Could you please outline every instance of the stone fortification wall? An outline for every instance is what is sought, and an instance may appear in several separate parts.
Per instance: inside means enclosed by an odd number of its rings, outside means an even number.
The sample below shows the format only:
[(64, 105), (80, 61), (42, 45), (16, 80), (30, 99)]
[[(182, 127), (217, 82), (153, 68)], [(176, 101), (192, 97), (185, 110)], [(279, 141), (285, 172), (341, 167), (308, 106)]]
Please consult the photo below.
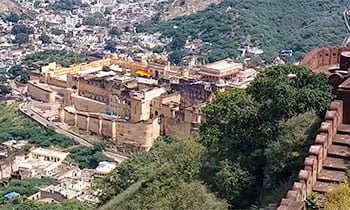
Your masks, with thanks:
[(67, 82), (63, 80), (57, 79), (59, 78), (52, 77), (48, 77), (46, 82), (47, 84), (63, 88), (66, 88), (67, 86)]
[(307, 54), (300, 64), (311, 69), (311, 70), (315, 72), (319, 72), (325, 67), (334, 65), (338, 65), (340, 62), (340, 54), (345, 51), (349, 51), (349, 48), (343, 47), (330, 47), (328, 48), (321, 48), (312, 50), (309, 54)]
[(160, 126), (158, 122), (158, 118), (151, 120), (147, 121), (143, 121), (135, 123), (124, 121), (119, 120), (114, 117), (99, 115), (101, 114), (95, 114), (72, 111), (73, 110), (63, 109), (63, 115), (61, 115), (61, 120), (71, 126), (77, 127), (77, 128), (95, 133), (99, 135), (110, 137), (116, 144), (118, 148), (124, 152), (131, 152), (148, 151), (152, 146), (155, 139), (159, 137), (160, 133)]
[(343, 101), (335, 101), (331, 103), (329, 111), (327, 111), (325, 118), (325, 122), (321, 123), (320, 132), (316, 137), (314, 145), (310, 146), (308, 155), (305, 160), (304, 164), (304, 168), (299, 172), (298, 181), (294, 182), (292, 189), (288, 191), (286, 196), (282, 200), (277, 210), (305, 210), (304, 202), (307, 196), (313, 189), (316, 183), (317, 178), (320, 174), (322, 168), (333, 140), (334, 139), (338, 129), (341, 125), (343, 121)]
[(29, 82), (28, 83), (28, 95), (29, 93), (31, 97), (37, 100), (50, 103), (55, 102), (56, 98), (56, 92), (46, 88), (44, 88), (32, 81), (31, 81)]
[(107, 108), (107, 107), (106, 103), (101, 102), (84, 97), (76, 95), (73, 95), (71, 96), (72, 104), (78, 111), (89, 112), (102, 113), (106, 112)]
[(92, 69), (97, 67), (110, 66), (111, 64), (111, 59), (109, 58), (105, 59), (91, 62), (87, 64), (77, 64), (77, 65), (66, 68), (64, 67), (58, 67), (52, 70), (51, 74), (53, 75), (51, 76), (60, 76), (68, 74), (75, 74), (85, 70)]
[(120, 66), (121, 68), (130, 69), (133, 74), (136, 71), (140, 70), (147, 71), (147, 69), (148, 65), (142, 63), (126, 61), (114, 59), (112, 60), (112, 64), (114, 64)]

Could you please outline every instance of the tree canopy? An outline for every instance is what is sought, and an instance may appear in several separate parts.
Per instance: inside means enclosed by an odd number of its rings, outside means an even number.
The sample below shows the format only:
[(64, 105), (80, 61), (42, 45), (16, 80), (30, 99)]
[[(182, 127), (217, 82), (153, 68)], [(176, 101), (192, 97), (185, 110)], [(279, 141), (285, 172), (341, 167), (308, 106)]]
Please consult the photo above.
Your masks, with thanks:
[(14, 25), (11, 31), (12, 34), (16, 35), (21, 34), (25, 34), (27, 35), (32, 34), (34, 33), (34, 29), (31, 27), (29, 27), (23, 24), (18, 24)]
[(203, 148), (195, 139), (176, 139), (170, 144), (162, 142), (158, 144), (148, 153), (132, 157), (118, 166), (114, 173), (107, 177), (95, 187), (102, 190), (100, 196), (101, 204), (108, 203), (101, 208), (106, 210), (123, 209), (226, 209), (228, 205), (224, 202), (218, 199), (211, 193), (209, 193), (206, 187), (196, 180), (199, 174), (200, 164), (203, 153)]
[(59, 146), (65, 148), (72, 146), (76, 144), (73, 140), (60, 134), (58, 134), (53, 131), (47, 129), (40, 126), (36, 123), (18, 113), (18, 106), (14, 105), (7, 105), (4, 103), (0, 103), (0, 142), (2, 142), (13, 139), (22, 139), (27, 140), (31, 143), (42, 147)]
[(68, 67), (73, 64), (80, 63), (87, 61), (87, 57), (85, 55), (79, 54), (73, 52), (67, 51), (46, 50), (46, 51), (34, 53), (34, 54), (27, 55), (24, 60), (24, 62), (28, 65), (38, 62), (48, 63), (55, 62), (65, 67)]
[[(309, 146), (313, 141), (320, 122), (319, 117), (324, 114), (332, 99), (332, 93), (324, 76), (316, 74), (300, 66), (286, 65), (268, 68), (260, 74), (246, 91), (236, 90), (220, 94), (204, 110), (208, 120), (200, 129), (201, 141), (208, 151), (203, 169), (202, 177), (214, 192), (219, 192), (219, 196), (228, 200), (233, 207), (245, 208), (257, 201), (258, 197), (268, 195), (268, 192), (286, 182), (296, 174), (300, 168)], [(232, 178), (241, 176), (240, 181), (230, 187), (226, 186)]]
[(95, 169), (98, 165), (98, 163), (102, 161), (106, 161), (107, 159), (104, 155), (102, 149), (103, 149), (101, 146), (97, 145), (93, 147), (79, 147), (71, 149), (69, 157), (73, 159), (79, 166), (80, 168), (84, 168)]

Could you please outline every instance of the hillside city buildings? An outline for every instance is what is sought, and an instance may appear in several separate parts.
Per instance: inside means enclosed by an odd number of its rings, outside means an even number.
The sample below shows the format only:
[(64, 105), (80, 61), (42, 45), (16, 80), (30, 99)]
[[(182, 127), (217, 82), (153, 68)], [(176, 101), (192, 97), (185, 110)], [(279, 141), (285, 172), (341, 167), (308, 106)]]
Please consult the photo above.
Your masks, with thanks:
[(5, 142), (0, 145), (0, 179), (16, 179), (20, 180), (38, 178), (51, 178), (56, 182), (48, 187), (41, 188), (39, 192), (28, 197), (29, 200), (37, 200), (50, 203), (55, 202), (61, 202), (68, 199), (77, 199), (83, 201), (96, 202), (95, 194), (91, 190), (91, 184), (94, 179), (104, 177), (116, 168), (116, 163), (104, 161), (100, 162), (96, 169), (80, 169), (77, 165), (70, 161), (68, 157), (69, 153), (49, 149), (39, 148), (34, 148), (29, 151), (26, 150), (26, 146), (28, 142), (21, 140), (22, 141), (11, 140)]

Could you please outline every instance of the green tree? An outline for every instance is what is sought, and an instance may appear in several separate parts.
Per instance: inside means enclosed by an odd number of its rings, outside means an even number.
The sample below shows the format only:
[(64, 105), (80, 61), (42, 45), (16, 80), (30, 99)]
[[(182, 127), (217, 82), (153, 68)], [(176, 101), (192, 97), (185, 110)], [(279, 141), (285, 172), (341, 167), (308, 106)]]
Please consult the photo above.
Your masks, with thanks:
[(94, 26), (106, 26), (108, 25), (108, 21), (105, 16), (101, 13), (96, 13), (90, 16), (84, 17), (83, 21), (82, 22), (83, 25)]
[[(228, 205), (224, 202), (218, 199), (212, 194), (199, 182), (195, 181), (198, 176), (201, 165), (201, 161), (203, 153), (203, 149), (196, 139), (179, 138), (169, 143), (159, 143), (148, 153), (134, 156), (117, 167), (116, 172), (107, 177), (97, 188), (102, 189), (101, 196), (109, 195), (110, 199), (113, 194), (117, 195), (101, 209), (107, 210), (112, 209), (215, 209), (226, 209)], [(106, 200), (104, 196), (101, 201)]]
[[(343, 40), (347, 33), (342, 21), (342, 11), (348, 6), (346, 1), (339, 1), (325, 2), (321, 1), (317, 3), (308, 0), (286, 1), (265, 0), (263, 4), (255, 0), (226, 0), (219, 4), (210, 6), (209, 8), (201, 12), (167, 21), (161, 21), (157, 16), (149, 23), (137, 28), (139, 31), (152, 33), (157, 32), (161, 32), (164, 37), (176, 39), (180, 36), (198, 38), (207, 43), (205, 47), (206, 56), (206, 60), (213, 61), (224, 59), (228, 57), (236, 57), (239, 53), (237, 50), (241, 43), (251, 36), (251, 45), (264, 49), (264, 53), (263, 57), (267, 62), (271, 62), (278, 56), (280, 51), (284, 49), (293, 49), (296, 60), (302, 59), (307, 52), (316, 47), (339, 45), (339, 40)], [(169, 44), (171, 50), (176, 50), (172, 47), (178, 46), (181, 50), (183, 46), (180, 41), (180, 45)]]
[(31, 201), (25, 201), (19, 204), (15, 205), (11, 205), (7, 206), (10, 207), (7, 209), (20, 210), (90, 210), (94, 209), (90, 206), (86, 204), (76, 201), (72, 200), (68, 200), (61, 203), (46, 203)]
[[(284, 183), (289, 181), (300, 169), (309, 146), (315, 137), (319, 121), (319, 117), (323, 115), (332, 99), (332, 94), (325, 78), (302, 67), (297, 66), (285, 65), (270, 68), (261, 73), (247, 90), (235, 90), (217, 95), (214, 101), (207, 105), (204, 109), (207, 121), (200, 129), (201, 142), (206, 148), (206, 152), (201, 175), (206, 184), (221, 197), (227, 199), (231, 205), (237, 208), (247, 208), (261, 196), (263, 197)], [(236, 184), (235, 180), (244, 180)]]
[(53, 7), (54, 10), (72, 10), (76, 7), (80, 5), (81, 5), (81, 0), (61, 0), (59, 1), (55, 1), (55, 2), (52, 7)]
[(116, 52), (116, 42), (115, 42), (111, 40), (107, 40), (109, 41), (106, 41), (104, 49), (112, 52), (112, 53)]
[(20, 19), (20, 17), (17, 13), (11, 12), (6, 18), (5, 20), (10, 22), (17, 23)]
[(330, 192), (326, 194), (325, 198), (325, 202), (324, 209), (327, 210), (331, 210), (335, 209), (340, 210), (345, 210), (350, 209), (350, 186), (349, 182), (345, 182), (347, 183), (343, 183), (338, 186)]
[(186, 54), (182, 51), (179, 50), (172, 52), (169, 54), (169, 58), (170, 62), (176, 65), (177, 65), (181, 64), (182, 60), (185, 55)]
[(20, 65), (15, 65), (11, 67), (8, 72), (10, 76), (11, 80), (12, 79), (19, 77), (19, 81), (22, 83), (27, 83), (27, 82), (30, 78), (29, 73), (24, 70), (23, 69)]
[(47, 34), (41, 34), (39, 38), (39, 40), (41, 40), (43, 44), (47, 44), (51, 43), (50, 38)]
[(120, 36), (122, 33), (123, 32), (116, 27), (112, 27), (109, 32), (110, 35), (116, 36)]
[(14, 25), (11, 31), (11, 33), (15, 35), (20, 34), (32, 34), (34, 33), (34, 29), (23, 24), (18, 24)]
[(264, 183), (265, 187), (272, 188), (274, 184), (281, 184), (285, 179), (285, 177), (290, 177), (297, 174), (304, 164), (304, 160), (308, 152), (309, 146), (313, 143), (320, 124), (320, 120), (314, 112), (307, 112), (290, 118), (286, 121), (281, 121), (278, 126), (280, 133), (275, 141), (269, 144), (265, 150), (266, 161), (265, 172), (265, 181)]
[(23, 33), (19, 33), (15, 35), (15, 43), (16, 43), (20, 45), (24, 44), (29, 42), (29, 38), (27, 34)]
[(36, 123), (18, 113), (18, 106), (14, 105), (7, 105), (4, 103), (0, 103), (0, 142), (2, 142), (13, 139), (26, 139), (32, 144), (43, 147), (49, 147), (53, 145), (62, 147), (66, 148), (77, 144), (71, 139), (47, 129), (40, 126)]
[(292, 65), (281, 65), (266, 69), (265, 71), (256, 78), (248, 89), (248, 94), (252, 95), (256, 101), (263, 104), (265, 115), (263, 117), (269, 120), (273, 119), (277, 120), (291, 117), (297, 114), (313, 110), (320, 116), (323, 116), (329, 105), (332, 99), (331, 89), (329, 85), (327, 85), (327, 78), (320, 74), (316, 74), (304, 67)]
[(11, 87), (7, 85), (3, 84), (0, 84), (0, 95), (3, 96), (4, 96), (11, 93)]
[(73, 159), (79, 166), (81, 168), (86, 168), (93, 169), (97, 167), (99, 162), (107, 160), (109, 160), (103, 155), (102, 150), (103, 148), (97, 145), (98, 146), (90, 147), (81, 147), (73, 148), (70, 152), (70, 153), (69, 157)]

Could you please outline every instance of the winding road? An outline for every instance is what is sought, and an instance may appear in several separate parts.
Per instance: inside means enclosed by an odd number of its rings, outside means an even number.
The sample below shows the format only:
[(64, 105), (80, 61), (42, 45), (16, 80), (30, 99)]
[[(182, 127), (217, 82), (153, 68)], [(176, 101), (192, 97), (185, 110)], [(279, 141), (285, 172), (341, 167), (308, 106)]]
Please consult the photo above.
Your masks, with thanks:
[[(39, 114), (34, 111), (33, 112), (32, 106), (34, 105), (33, 102), (27, 102), (20, 105), (19, 110), (26, 115), (37, 122), (46, 127), (53, 130), (58, 133), (66, 136), (72, 139), (77, 142), (81, 145), (86, 146), (93, 146), (93, 145), (84, 139), (77, 135), (64, 129), (63, 129), (55, 124), (54, 122), (50, 121), (43, 117)], [(127, 159), (127, 157), (116, 153), (105, 151), (104, 150), (104, 155), (109, 158), (119, 163)]]

